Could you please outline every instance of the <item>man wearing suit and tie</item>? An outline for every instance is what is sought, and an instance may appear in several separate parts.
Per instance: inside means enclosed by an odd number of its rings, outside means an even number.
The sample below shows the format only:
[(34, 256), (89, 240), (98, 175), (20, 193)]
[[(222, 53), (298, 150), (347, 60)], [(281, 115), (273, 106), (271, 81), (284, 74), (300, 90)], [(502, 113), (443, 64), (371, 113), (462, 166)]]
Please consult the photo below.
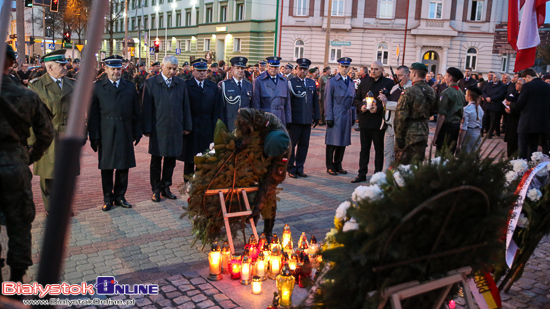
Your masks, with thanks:
[(281, 57), (267, 57), (266, 59), (269, 65), (268, 67), (267, 74), (261, 74), (254, 82), (254, 89), (252, 107), (264, 111), (269, 112), (277, 116), (281, 120), (283, 124), (291, 123), (290, 93), (288, 88), (287, 79), (279, 74), (278, 73)]
[[(183, 135), (189, 134), (192, 129), (191, 113), (188, 96), (188, 90), (184, 80), (176, 76), (178, 69), (178, 60), (174, 55), (164, 56), (161, 73), (146, 80), (144, 85), (142, 114), (143, 118), (143, 132), (145, 136), (150, 136), (149, 143), (149, 151), (151, 155), (150, 174), (150, 180), (153, 193), (152, 202), (161, 202), (161, 194), (167, 198), (172, 199), (178, 198), (171, 191), (173, 171), (176, 164), (176, 158), (182, 154), (183, 144)], [(163, 158), (165, 163), (162, 165)]]
[[(99, 151), (99, 169), (101, 169), (101, 176), (104, 199), (103, 211), (112, 210), (113, 204), (125, 208), (132, 208), (131, 204), (126, 201), (125, 194), (127, 190), (129, 169), (136, 166), (133, 141), (137, 145), (142, 137), (141, 116), (141, 109), (136, 88), (133, 83), (121, 78), (122, 64), (122, 56), (115, 55), (105, 59), (105, 71), (108, 77), (98, 81), (94, 84), (91, 107), (88, 119), (88, 128), (91, 146), (95, 152)], [(116, 176), (113, 184), (113, 172)]]
[(223, 121), (231, 132), (235, 129), (235, 121), (240, 108), (246, 108), (251, 106), (253, 87), (252, 83), (244, 78), (244, 73), (248, 59), (244, 57), (235, 57), (230, 60), (232, 66), (231, 71), (232, 78), (224, 80), (219, 84), (223, 109)]
[(192, 73), (193, 77), (185, 82), (188, 90), (189, 101), (192, 121), (192, 128), (191, 133), (183, 137), (183, 150), (181, 155), (177, 159), (185, 162), (184, 169), (184, 176), (188, 176), (194, 173), (195, 169), (194, 161), (194, 157), (197, 153), (205, 151), (213, 141), (215, 127), (218, 120), (222, 118), (222, 108), (220, 94), (217, 84), (207, 78), (207, 71), (208, 67), (207, 60), (203, 58), (199, 58), (192, 62), (193, 69)]
[(304, 166), (308, 151), (312, 125), (314, 127), (318, 125), (320, 118), (319, 98), (315, 81), (306, 77), (311, 61), (305, 58), (300, 58), (296, 60), (297, 64), (297, 76), (290, 79), (288, 82), (289, 89), (291, 93), (291, 101), (292, 123), (287, 125), (292, 144), (292, 148), (290, 160), (288, 166), (288, 173), (290, 178), (304, 177), (308, 177), (304, 172)]

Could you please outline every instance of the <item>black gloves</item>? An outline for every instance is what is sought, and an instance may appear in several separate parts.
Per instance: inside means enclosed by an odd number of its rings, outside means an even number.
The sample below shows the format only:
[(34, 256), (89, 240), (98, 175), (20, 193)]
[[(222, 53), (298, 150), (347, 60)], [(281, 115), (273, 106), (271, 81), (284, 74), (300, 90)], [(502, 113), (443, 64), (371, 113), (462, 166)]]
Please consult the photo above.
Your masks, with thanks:
[(286, 123), (286, 127), (287, 131), (289, 131), (291, 126), (291, 124), (290, 123)]
[(315, 128), (317, 125), (318, 127), (318, 125), (320, 121), (319, 119), (314, 119), (316, 120), (313, 120), (312, 124), (312, 128)]
[(256, 225), (259, 219), (260, 215), (260, 211), (259, 207), (255, 207), (251, 215), (246, 219), (254, 219), (255, 225)]
[(404, 139), (400, 138), (396, 138), (396, 143), (398, 148), (400, 149), (404, 149), (406, 145)]
[(90, 144), (92, 149), (93, 149), (94, 152), (97, 152), (98, 148), (98, 147), (100, 144), (100, 140), (97, 140), (93, 139), (95, 140), (90, 140)]
[(139, 143), (141, 139), (141, 137), (137, 137), (139, 138), (134, 138), (134, 142), (135, 142), (134, 146), (137, 146)]
[(334, 120), (327, 120), (326, 122), (328, 127), (331, 128), (334, 126)]

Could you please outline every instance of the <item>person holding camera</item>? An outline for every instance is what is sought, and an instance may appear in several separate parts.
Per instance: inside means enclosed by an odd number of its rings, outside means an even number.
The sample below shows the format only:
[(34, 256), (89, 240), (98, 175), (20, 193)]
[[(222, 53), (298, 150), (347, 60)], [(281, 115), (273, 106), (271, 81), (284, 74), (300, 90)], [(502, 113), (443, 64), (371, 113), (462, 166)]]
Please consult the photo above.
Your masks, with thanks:
[[(384, 158), (384, 137), (385, 129), (382, 125), (384, 110), (383, 104), (379, 97), (380, 93), (389, 96), (389, 91), (394, 85), (394, 80), (384, 77), (384, 68), (382, 62), (374, 61), (371, 66), (369, 75), (370, 77), (366, 82), (362, 82), (357, 89), (354, 104), (357, 110), (360, 132), (360, 138), (361, 148), (358, 175), (351, 183), (357, 183), (366, 181), (370, 156), (371, 145), (374, 144), (375, 152), (375, 172), (381, 172), (383, 168)], [(372, 99), (367, 99), (367, 96), (372, 96)]]

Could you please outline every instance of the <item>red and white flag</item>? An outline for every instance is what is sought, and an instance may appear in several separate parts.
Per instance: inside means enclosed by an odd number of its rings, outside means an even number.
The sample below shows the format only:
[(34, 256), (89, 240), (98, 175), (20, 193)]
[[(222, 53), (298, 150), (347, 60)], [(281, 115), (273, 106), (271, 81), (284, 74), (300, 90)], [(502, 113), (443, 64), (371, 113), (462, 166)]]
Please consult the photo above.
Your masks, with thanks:
[[(508, 23), (508, 42), (517, 52), (514, 71), (518, 72), (534, 65), (536, 54), (536, 48), (540, 43), (540, 39), (538, 29), (544, 22), (546, 13), (546, 2), (549, 0), (509, 0)], [(519, 12), (521, 8), (523, 9), (521, 21), (521, 26), (518, 20), (519, 16)]]

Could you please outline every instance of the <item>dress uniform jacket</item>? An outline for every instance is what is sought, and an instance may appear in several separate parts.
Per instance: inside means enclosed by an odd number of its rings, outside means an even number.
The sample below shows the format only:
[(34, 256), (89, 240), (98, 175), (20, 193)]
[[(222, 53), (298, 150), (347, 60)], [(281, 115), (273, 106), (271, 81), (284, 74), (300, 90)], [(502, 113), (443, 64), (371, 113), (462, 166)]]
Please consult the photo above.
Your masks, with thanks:
[(176, 76), (172, 77), (171, 88), (168, 87), (161, 74), (159, 74), (151, 78), (146, 79), (143, 91), (143, 106), (142, 110), (143, 128), (143, 134), (151, 134), (149, 142), (149, 153), (156, 156), (177, 157), (181, 155), (183, 147), (182, 142), (183, 131), (192, 131), (192, 125), (191, 114), (188, 96), (188, 91), (184, 81)]
[(187, 87), (192, 121), (192, 128), (191, 133), (183, 137), (183, 150), (181, 155), (177, 159), (185, 162), (194, 163), (194, 157), (197, 153), (205, 151), (213, 141), (215, 127), (218, 120), (222, 118), (222, 108), (220, 96), (217, 85), (206, 78), (203, 82), (203, 89), (198, 85), (195, 78), (185, 81)]
[(347, 86), (341, 75), (338, 74), (333, 78), (328, 79), (325, 90), (325, 100), (324, 104), (325, 108), (325, 117), (326, 121), (333, 120), (335, 125), (331, 128), (327, 127), (326, 131), (325, 142), (326, 145), (341, 146), (346, 146), (351, 145), (351, 128), (355, 120), (356, 111), (353, 103), (355, 96), (355, 84), (350, 80)]
[(101, 140), (98, 159), (99, 161), (98, 169), (128, 169), (136, 166), (133, 141), (140, 138), (142, 134), (141, 113), (141, 109), (134, 83), (121, 79), (117, 88), (112, 83), (109, 79), (103, 79), (94, 84), (92, 99), (88, 122), (89, 140)]
[(295, 124), (311, 124), (315, 120), (319, 120), (320, 118), (319, 97), (316, 88), (316, 84), (314, 80), (307, 78), (305, 78), (303, 83), (297, 76), (288, 81), (291, 93), (291, 101), (292, 123)]
[(288, 88), (287, 79), (278, 74), (276, 75), (277, 83), (275, 84), (272, 80), (270, 75), (264, 72), (254, 81), (254, 86), (252, 107), (260, 110), (269, 112), (279, 117), (283, 124), (292, 123), (290, 100), (290, 93)]
[[(60, 134), (65, 132), (69, 113), (69, 107), (76, 80), (66, 77), (62, 77), (62, 90), (53, 80), (49, 74), (44, 74), (39, 78), (35, 79), (30, 82), (30, 89), (36, 92), (40, 98), (46, 105), (53, 115), (52, 121), (54, 126), (55, 134), (54, 141), (46, 151), (42, 158), (33, 165), (35, 175), (48, 179), (53, 179), (54, 162), (55, 158), (56, 141)], [(34, 136), (32, 133), (29, 141), (29, 145), (34, 144)]]
[(230, 132), (235, 129), (235, 122), (239, 108), (247, 108), (251, 106), (253, 91), (253, 84), (243, 78), (241, 90), (234, 78), (222, 81), (219, 85), (223, 109), (223, 120)]

